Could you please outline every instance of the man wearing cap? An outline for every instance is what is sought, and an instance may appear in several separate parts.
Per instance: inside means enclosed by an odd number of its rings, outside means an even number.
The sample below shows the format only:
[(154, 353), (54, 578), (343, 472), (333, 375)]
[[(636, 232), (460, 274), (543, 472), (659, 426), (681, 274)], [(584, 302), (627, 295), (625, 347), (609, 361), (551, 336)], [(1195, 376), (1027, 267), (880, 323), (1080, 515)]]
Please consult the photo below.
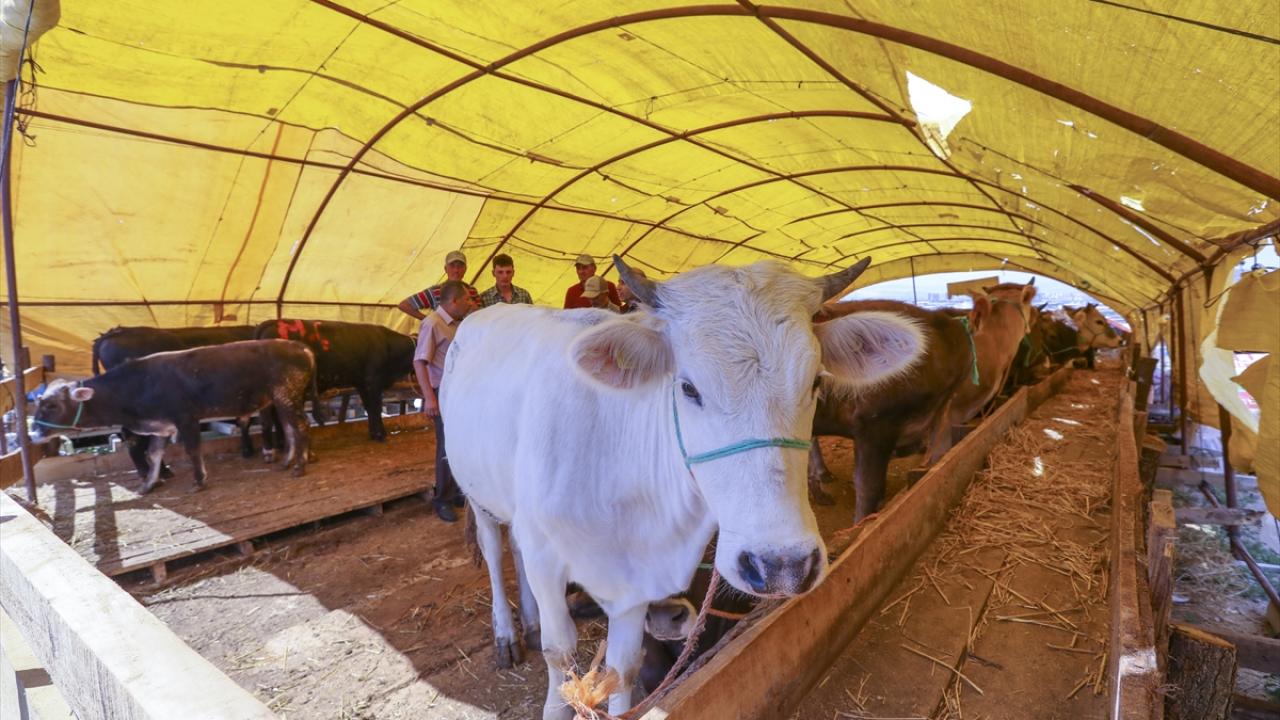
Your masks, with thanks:
[(515, 272), (513, 259), (508, 255), (504, 253), (494, 256), (492, 263), (492, 273), (495, 279), (495, 286), (481, 293), (479, 307), (488, 307), (500, 303), (511, 304), (533, 304), (531, 296), (526, 290), (512, 284)]
[(617, 313), (621, 312), (620, 307), (611, 301), (605, 281), (601, 277), (593, 276), (586, 279), (583, 284), (582, 297), (590, 302), (590, 307), (607, 310)]
[[(439, 305), (442, 282), (425, 289), (406, 298), (399, 303), (399, 309), (414, 318), (420, 320), (424, 319), (426, 312), (434, 309)], [(479, 305), (480, 300), (478, 292), (470, 285), (465, 283), (462, 279), (465, 274), (467, 266), (466, 256), (459, 250), (449, 251), (445, 258), (444, 269), (447, 281), (459, 281), (464, 283), (474, 304)]]
[[(585, 308), (594, 306), (591, 299), (584, 296), (585, 283), (588, 279), (596, 276), (596, 262), (590, 255), (582, 254), (576, 260), (575, 267), (580, 282), (568, 288), (565, 296), (564, 309)], [(607, 289), (608, 301), (617, 307), (621, 305), (616, 286), (612, 283), (601, 279)]]

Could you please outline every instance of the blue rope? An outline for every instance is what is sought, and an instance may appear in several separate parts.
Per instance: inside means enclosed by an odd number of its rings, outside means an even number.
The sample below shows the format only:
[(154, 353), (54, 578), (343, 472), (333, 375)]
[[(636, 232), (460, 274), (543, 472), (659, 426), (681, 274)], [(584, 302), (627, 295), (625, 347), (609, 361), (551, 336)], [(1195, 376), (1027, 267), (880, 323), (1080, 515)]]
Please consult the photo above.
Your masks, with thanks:
[(77, 412), (72, 425), (62, 425), (36, 419), (31, 420), (34, 424), (56, 429), (64, 429), (79, 430), (79, 423), (84, 407), (85, 403), (79, 401)]
[(701, 453), (692, 456), (687, 453), (683, 440), (674, 382), (672, 386), (673, 410), (673, 416), (678, 444), (687, 469), (691, 469), (693, 465), (707, 462), (754, 449), (768, 447), (780, 447), (809, 450), (811, 446), (811, 441), (785, 438), (759, 439), (744, 440), (719, 449)]
[(956, 319), (960, 321), (964, 328), (970, 345), (972, 357), (971, 372), (971, 380), (973, 385), (980, 385), (980, 379), (978, 365), (978, 358), (972, 330), (967, 316), (962, 316)]

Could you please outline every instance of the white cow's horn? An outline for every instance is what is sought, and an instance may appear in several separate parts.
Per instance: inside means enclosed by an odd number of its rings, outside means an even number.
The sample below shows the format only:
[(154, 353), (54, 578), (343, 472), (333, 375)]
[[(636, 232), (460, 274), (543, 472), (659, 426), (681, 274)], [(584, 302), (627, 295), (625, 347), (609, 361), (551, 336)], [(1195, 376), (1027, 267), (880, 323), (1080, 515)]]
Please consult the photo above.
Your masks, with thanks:
[(820, 280), (822, 287), (822, 301), (825, 302), (841, 294), (855, 281), (870, 264), (871, 258), (867, 257), (847, 269), (826, 276)]
[(639, 275), (632, 270), (616, 253), (613, 257), (614, 265), (618, 272), (621, 279), (635, 296), (640, 301), (652, 308), (657, 309), (661, 307), (657, 292), (657, 283)]

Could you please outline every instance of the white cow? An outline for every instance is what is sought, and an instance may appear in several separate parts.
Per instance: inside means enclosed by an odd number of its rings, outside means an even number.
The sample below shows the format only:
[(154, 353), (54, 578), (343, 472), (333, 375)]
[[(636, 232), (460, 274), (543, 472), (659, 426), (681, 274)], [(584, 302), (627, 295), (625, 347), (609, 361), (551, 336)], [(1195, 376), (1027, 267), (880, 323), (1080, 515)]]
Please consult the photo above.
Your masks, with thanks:
[(609, 711), (617, 715), (631, 706), (647, 605), (686, 589), (713, 532), (719, 531), (715, 565), (728, 584), (763, 598), (796, 595), (813, 587), (826, 572), (826, 551), (806, 496), (806, 465), (819, 376), (825, 372), (851, 386), (878, 383), (911, 366), (924, 346), (921, 332), (910, 319), (887, 313), (860, 313), (814, 327), (811, 318), (823, 301), (848, 287), (869, 261), (823, 279), (810, 279), (772, 261), (739, 268), (708, 265), (657, 284), (639, 277), (615, 256), (621, 278), (652, 311), (621, 316), (598, 310), (555, 310), (510, 304), (490, 307), (463, 322), (448, 353), (440, 406), (448, 429), (446, 451), (453, 471), (476, 511), (478, 536), (492, 582), (493, 629), (499, 665), (520, 660), (520, 650), (502, 579), (500, 523), (510, 526), (518, 571), (523, 570), (520, 609), (527, 643), (541, 642), (549, 674), (544, 719), (572, 715), (557, 693), (576, 650), (576, 630), (565, 603), (566, 582), (579, 582), (599, 603), (609, 618), (606, 663), (624, 682), (609, 700)]

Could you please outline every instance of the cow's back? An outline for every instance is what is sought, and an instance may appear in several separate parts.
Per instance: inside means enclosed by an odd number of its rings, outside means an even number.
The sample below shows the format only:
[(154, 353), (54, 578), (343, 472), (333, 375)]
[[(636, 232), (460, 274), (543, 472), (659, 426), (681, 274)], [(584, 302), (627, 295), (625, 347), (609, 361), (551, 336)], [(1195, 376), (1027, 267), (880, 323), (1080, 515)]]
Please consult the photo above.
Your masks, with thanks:
[[(521, 305), (499, 305), (474, 313), (461, 323), (449, 350), (440, 393), (441, 410), (446, 423), (447, 451), (452, 469), (469, 496), (504, 522), (510, 522), (516, 502), (518, 473), (537, 472), (534, 467), (516, 467), (522, 456), (559, 457), (575, 463), (578, 458), (569, 458), (584, 437), (609, 435), (600, 424), (610, 424), (610, 418), (600, 418), (600, 392), (588, 387), (570, 364), (567, 350), (574, 337), (590, 325), (618, 316), (601, 310), (557, 310)], [(593, 450), (598, 453), (610, 449), (602, 443)]]
[(371, 381), (384, 387), (371, 388), (379, 392), (400, 377), (412, 373), (413, 340), (409, 337), (380, 325), (338, 321), (282, 319), (266, 321), (258, 325), (255, 336), (260, 339), (288, 339), (304, 343), (313, 350), (316, 360), (317, 385), (320, 391), (343, 387), (362, 387)]
[(305, 391), (314, 370), (314, 361), (308, 348), (296, 342), (276, 340), (248, 340), (176, 351), (155, 353), (123, 365), (104, 379), (118, 375), (125, 385), (139, 384), (134, 392), (142, 404), (177, 407), (202, 417), (243, 414), (248, 404), (260, 407), (275, 393), (283, 391), (294, 393), (299, 386)]
[(146, 326), (116, 327), (100, 335), (94, 342), (94, 355), (105, 370), (109, 370), (127, 361), (162, 352), (171, 352), (194, 348), (252, 339), (254, 335), (254, 326), (158, 328)]
[(918, 362), (907, 371), (879, 385), (861, 390), (855, 396), (845, 396), (837, 392), (824, 394), (815, 417), (815, 433), (853, 437), (865, 423), (898, 423), (904, 434), (898, 439), (904, 444), (918, 442), (932, 415), (954, 392), (956, 388), (969, 374), (972, 356), (963, 324), (947, 310), (930, 310), (893, 300), (869, 300), (834, 303), (824, 307), (824, 318), (832, 319), (859, 312), (873, 311), (897, 313), (918, 320), (927, 335), (926, 349)]

